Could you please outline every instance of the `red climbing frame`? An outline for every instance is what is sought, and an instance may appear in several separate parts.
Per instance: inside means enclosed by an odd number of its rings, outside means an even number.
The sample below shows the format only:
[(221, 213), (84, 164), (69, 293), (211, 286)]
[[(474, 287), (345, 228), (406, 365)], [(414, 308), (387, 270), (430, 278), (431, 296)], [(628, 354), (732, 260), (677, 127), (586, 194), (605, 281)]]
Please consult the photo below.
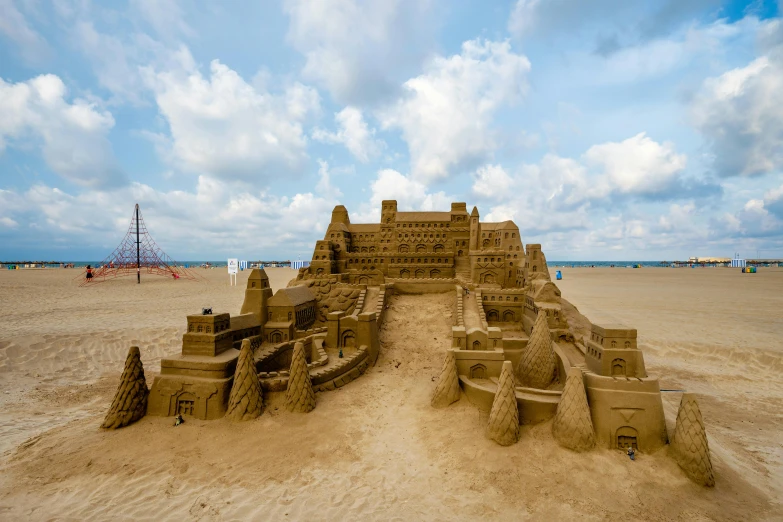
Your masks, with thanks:
[(203, 279), (192, 271), (181, 266), (167, 255), (153, 240), (144, 223), (138, 204), (136, 204), (131, 222), (127, 233), (120, 245), (109, 256), (92, 269), (93, 278), (86, 279), (87, 269), (80, 275), (81, 281), (80, 286), (85, 286), (120, 277), (136, 275), (140, 284), (141, 273), (165, 276), (177, 279), (199, 280)]

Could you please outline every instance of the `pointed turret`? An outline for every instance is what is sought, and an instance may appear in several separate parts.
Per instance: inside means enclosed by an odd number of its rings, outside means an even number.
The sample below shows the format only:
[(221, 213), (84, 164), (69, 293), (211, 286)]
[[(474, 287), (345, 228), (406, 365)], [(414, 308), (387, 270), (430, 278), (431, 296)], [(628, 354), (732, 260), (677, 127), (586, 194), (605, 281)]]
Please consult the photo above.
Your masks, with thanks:
[(316, 405), (315, 396), (305, 356), (304, 346), (302, 342), (296, 342), (294, 347), (286, 396), (286, 407), (288, 411), (295, 412), (306, 413), (312, 411)]
[(253, 313), (260, 325), (266, 324), (267, 316), (267, 302), (272, 296), (272, 291), (267, 274), (263, 268), (254, 268), (249, 275), (243, 303), (240, 313), (243, 314)]
[(585, 451), (594, 447), (596, 440), (590, 411), (584, 385), (582, 371), (578, 368), (573, 367), (568, 370), (566, 382), (552, 425), (553, 436), (560, 445), (575, 451)]
[(487, 433), (490, 438), (502, 446), (508, 446), (517, 442), (519, 435), (519, 417), (516, 399), (513, 367), (511, 361), (504, 361), (494, 400), (491, 409)]
[(522, 386), (543, 389), (547, 388), (554, 379), (556, 368), (556, 361), (546, 314), (540, 311), (537, 316), (530, 338), (520, 360), (517, 373)]
[(459, 381), (456, 364), (456, 359), (454, 350), (447, 350), (446, 357), (435, 390), (431, 405), (436, 408), (442, 408), (450, 405), (460, 399), (460, 390)]
[(479, 212), (476, 206), (474, 206), (471, 212), (471, 217), (479, 217)]
[(263, 412), (263, 393), (253, 359), (253, 352), (249, 339), (243, 339), (238, 359), (226, 414), (227, 418), (236, 421), (252, 420), (260, 416)]
[(129, 351), (118, 389), (103, 423), (101, 427), (105, 429), (117, 429), (128, 425), (140, 419), (146, 414), (147, 406), (148, 392), (138, 346), (132, 346)]
[(671, 454), (690, 479), (698, 484), (711, 487), (715, 484), (708, 443), (701, 413), (695, 395), (691, 393), (684, 393), (679, 407), (674, 435), (671, 442)]

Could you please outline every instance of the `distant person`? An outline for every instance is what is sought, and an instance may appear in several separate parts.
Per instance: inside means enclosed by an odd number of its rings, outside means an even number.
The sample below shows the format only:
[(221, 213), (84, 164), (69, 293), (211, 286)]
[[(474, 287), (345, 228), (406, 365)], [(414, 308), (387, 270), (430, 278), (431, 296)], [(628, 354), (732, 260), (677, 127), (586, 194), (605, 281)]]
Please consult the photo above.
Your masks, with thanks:
[(632, 461), (635, 461), (635, 449), (634, 451), (633, 447), (629, 446), (627, 450), (627, 454)]
[(85, 276), (87, 280), (91, 280), (93, 277), (91, 265), (88, 264), (86, 268), (86, 276)]

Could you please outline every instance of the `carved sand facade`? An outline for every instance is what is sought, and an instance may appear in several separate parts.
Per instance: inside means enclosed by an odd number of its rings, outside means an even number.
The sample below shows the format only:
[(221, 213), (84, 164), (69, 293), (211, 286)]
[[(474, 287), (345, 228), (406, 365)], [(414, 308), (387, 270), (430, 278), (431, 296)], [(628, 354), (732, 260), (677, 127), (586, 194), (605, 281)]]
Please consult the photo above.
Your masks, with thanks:
[[(431, 404), (436, 407), (447, 407), (464, 395), (472, 403), (490, 414), (489, 436), (504, 445), (515, 443), (519, 426), (554, 419), (553, 435), (562, 445), (581, 452), (592, 447), (653, 452), (669, 443), (657, 377), (648, 376), (635, 329), (611, 321), (591, 322), (588, 336), (571, 328), (562, 309), (560, 290), (551, 279), (541, 244), (523, 245), (519, 229), (511, 220), (499, 223), (481, 222), (477, 207), (468, 213), (466, 203), (452, 203), (449, 212), (400, 212), (392, 199), (382, 203), (380, 224), (351, 224), (346, 207), (336, 206), (323, 239), (316, 242), (310, 266), (300, 270), (296, 279), (273, 295), (263, 268), (250, 272), (241, 314), (189, 315), (180, 355), (163, 359), (149, 394), (147, 412), (153, 416), (190, 415), (205, 420), (225, 416), (231, 395), (251, 401), (257, 383), (259, 395), (286, 392), (291, 411), (310, 411), (316, 404), (316, 394), (346, 385), (374, 365), (381, 348), (378, 331), (392, 293), (449, 293), (454, 296), (456, 313), (450, 346)], [(690, 406), (690, 424), (681, 430), (705, 442), (698, 448), (699, 477), (705, 477), (709, 455), (701, 419)], [(240, 418), (250, 418), (261, 408), (240, 406)], [(680, 448), (676, 452), (684, 469), (693, 468)], [(237, 370), (241, 346), (248, 355)]]

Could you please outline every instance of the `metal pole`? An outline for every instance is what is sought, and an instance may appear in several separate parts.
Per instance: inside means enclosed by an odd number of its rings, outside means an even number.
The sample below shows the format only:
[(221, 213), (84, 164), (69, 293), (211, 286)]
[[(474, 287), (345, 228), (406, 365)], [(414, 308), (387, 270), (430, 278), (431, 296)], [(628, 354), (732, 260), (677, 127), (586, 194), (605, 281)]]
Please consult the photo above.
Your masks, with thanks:
[(140, 205), (136, 204), (136, 230), (137, 242), (136, 240), (137, 248), (137, 284), (140, 284), (140, 248), (139, 225), (139, 206)]

